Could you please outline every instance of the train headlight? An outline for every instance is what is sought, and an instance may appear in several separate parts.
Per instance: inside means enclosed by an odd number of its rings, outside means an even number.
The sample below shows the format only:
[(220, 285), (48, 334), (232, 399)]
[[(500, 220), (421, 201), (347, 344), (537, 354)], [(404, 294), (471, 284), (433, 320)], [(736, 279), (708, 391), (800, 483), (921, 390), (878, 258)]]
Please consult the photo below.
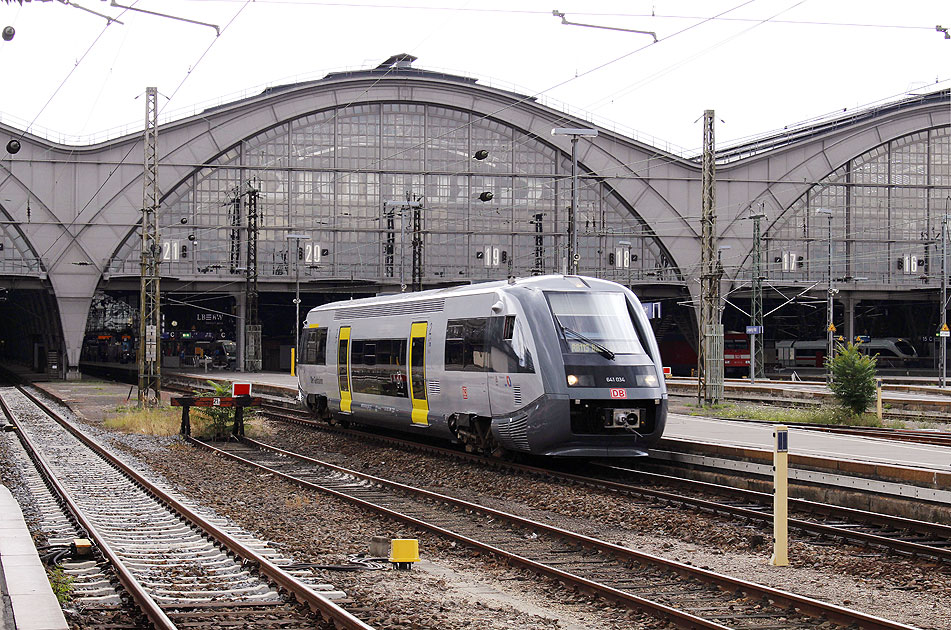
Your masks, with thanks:
[(568, 373), (566, 376), (567, 383), (569, 387), (594, 387), (595, 385), (593, 376), (589, 374), (576, 374)]
[(646, 386), (651, 387), (656, 387), (658, 382), (656, 375), (652, 374), (647, 374), (644, 378), (644, 382)]

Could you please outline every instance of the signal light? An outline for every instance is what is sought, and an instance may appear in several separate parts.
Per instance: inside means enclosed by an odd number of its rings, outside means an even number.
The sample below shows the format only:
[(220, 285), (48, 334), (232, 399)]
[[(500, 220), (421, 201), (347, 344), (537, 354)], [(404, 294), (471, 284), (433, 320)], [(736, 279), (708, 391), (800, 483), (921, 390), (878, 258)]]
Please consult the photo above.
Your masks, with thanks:
[(494, 197), (493, 193), (489, 191), (485, 191), (480, 194), (478, 198), (480, 201), (485, 202), (491, 201)]
[(487, 150), (481, 149), (483, 150), (479, 150), (473, 155), (474, 159), (479, 160), (484, 160), (488, 157), (489, 153)]
[(5, 26), (2, 31), (2, 39), (5, 41), (10, 41), (14, 38), (15, 34), (15, 29), (11, 26)]
[(15, 139), (10, 139), (6, 145), (6, 149), (9, 154), (15, 154), (19, 152), (21, 148), (21, 143)]

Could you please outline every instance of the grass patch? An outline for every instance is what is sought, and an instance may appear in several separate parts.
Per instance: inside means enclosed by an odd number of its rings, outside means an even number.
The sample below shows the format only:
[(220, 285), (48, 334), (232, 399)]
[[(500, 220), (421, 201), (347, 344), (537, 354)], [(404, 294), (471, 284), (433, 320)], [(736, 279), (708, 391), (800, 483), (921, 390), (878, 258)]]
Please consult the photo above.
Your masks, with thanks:
[[(120, 406), (104, 419), (104, 425), (107, 429), (119, 432), (160, 436), (172, 436), (178, 434), (181, 426), (181, 408), (166, 406), (151, 408), (139, 408), (135, 406)], [(190, 420), (192, 435), (205, 439), (214, 435), (214, 426), (210, 419), (193, 407), (190, 411)], [(262, 419), (245, 410), (245, 434), (249, 437), (264, 437), (267, 433)], [(232, 424), (228, 423), (225, 433), (230, 433)]]
[[(145, 408), (120, 406), (104, 420), (104, 426), (111, 430), (127, 433), (167, 436), (178, 434), (181, 423), (181, 408), (167, 407)], [(191, 422), (194, 424), (194, 417)]]
[(73, 584), (74, 578), (66, 574), (61, 567), (56, 566), (48, 569), (48, 578), (54, 594), (61, 605), (68, 603), (72, 599)]
[(869, 413), (853, 416), (841, 408), (824, 406), (816, 408), (782, 408), (758, 405), (722, 404), (692, 411), (690, 415), (705, 415), (729, 419), (749, 419), (769, 422), (853, 426), (904, 428), (905, 424), (899, 420), (891, 420), (879, 421), (875, 413)]

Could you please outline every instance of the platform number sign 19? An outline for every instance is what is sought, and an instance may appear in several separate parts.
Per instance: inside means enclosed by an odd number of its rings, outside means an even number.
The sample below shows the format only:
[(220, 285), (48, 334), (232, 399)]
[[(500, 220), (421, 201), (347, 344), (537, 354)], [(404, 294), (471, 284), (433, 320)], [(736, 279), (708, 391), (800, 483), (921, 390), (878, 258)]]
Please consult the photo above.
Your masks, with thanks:
[(498, 267), (500, 263), (500, 248), (493, 246), (485, 246), (483, 254), (483, 259), (485, 267)]

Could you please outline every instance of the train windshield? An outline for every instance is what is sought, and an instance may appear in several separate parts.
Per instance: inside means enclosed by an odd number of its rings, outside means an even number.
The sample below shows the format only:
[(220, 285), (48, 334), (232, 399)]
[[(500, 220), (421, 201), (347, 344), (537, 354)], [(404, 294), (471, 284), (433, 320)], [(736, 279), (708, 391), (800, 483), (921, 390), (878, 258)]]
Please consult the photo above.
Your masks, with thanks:
[(644, 350), (640, 343), (628, 310), (626, 298), (622, 293), (616, 292), (582, 293), (578, 292), (546, 292), (547, 299), (570, 353), (626, 354), (643, 354)]
[(902, 339), (895, 340), (895, 347), (903, 354), (913, 357), (917, 357), (917, 353), (914, 347), (908, 342)]

